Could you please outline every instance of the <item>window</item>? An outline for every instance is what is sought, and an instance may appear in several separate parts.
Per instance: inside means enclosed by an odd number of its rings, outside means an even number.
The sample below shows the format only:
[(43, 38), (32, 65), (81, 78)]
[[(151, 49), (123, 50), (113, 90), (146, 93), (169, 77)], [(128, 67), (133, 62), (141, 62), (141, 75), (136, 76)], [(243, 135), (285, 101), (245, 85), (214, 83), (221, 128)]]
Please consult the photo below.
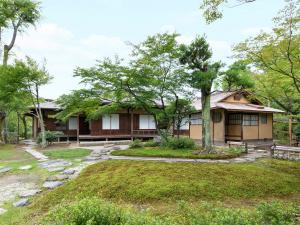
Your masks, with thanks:
[(261, 114), (260, 116), (261, 120), (261, 124), (267, 124), (267, 119), (268, 121), (267, 114)]
[(202, 114), (200, 113), (196, 114), (192, 114), (191, 117), (190, 121), (192, 125), (201, 125), (202, 123)]
[(102, 120), (102, 129), (105, 130), (118, 130), (119, 128), (119, 114), (112, 114), (108, 115), (103, 115)]
[(217, 123), (221, 122), (222, 118), (222, 113), (217, 111), (215, 112), (213, 112), (212, 117), (213, 122)]
[(62, 131), (66, 130), (66, 123), (61, 121), (56, 121), (55, 124), (57, 132), (58, 131)]
[(78, 128), (77, 117), (73, 117), (69, 118), (69, 130), (77, 130)]
[(242, 115), (240, 114), (229, 114), (228, 123), (230, 125), (241, 125), (242, 121), (241, 122)]
[[(180, 126), (180, 130), (189, 130), (189, 120), (190, 122), (189, 117), (186, 117), (182, 119)], [(177, 123), (174, 125), (176, 125), (175, 129), (177, 129)]]
[(243, 117), (243, 125), (246, 126), (258, 126), (258, 115), (252, 114), (245, 114)]
[(155, 121), (153, 116), (151, 115), (139, 115), (139, 129), (156, 129)]

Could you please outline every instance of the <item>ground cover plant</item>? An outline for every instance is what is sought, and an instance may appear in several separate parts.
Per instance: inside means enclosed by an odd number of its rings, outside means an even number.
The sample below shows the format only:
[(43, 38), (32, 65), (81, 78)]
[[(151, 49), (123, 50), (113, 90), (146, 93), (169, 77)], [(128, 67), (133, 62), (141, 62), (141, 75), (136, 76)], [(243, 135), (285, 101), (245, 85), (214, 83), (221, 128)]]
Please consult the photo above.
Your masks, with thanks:
[(51, 158), (58, 159), (72, 159), (81, 158), (87, 156), (91, 153), (91, 150), (79, 148), (74, 148), (76, 149), (58, 149), (44, 150), (43, 153), (44, 154), (49, 157)]
[[(96, 164), (86, 168), (78, 178), (65, 184), (65, 185), (37, 198), (29, 208), (30, 213), (26, 216), (29, 221), (32, 217), (36, 217), (35, 221), (44, 217), (46, 212), (58, 205), (62, 203), (67, 204), (82, 199), (95, 197), (117, 203), (121, 207), (131, 205), (140, 209), (148, 208), (153, 213), (157, 215), (166, 215), (170, 212), (173, 216), (177, 215), (173, 211), (176, 207), (179, 201), (184, 201), (190, 204), (199, 204), (204, 201), (212, 204), (216, 204), (221, 201), (228, 207), (239, 207), (251, 208), (261, 202), (276, 200), (282, 200), (285, 202), (300, 202), (300, 164), (296, 162), (292, 162), (272, 159), (263, 159), (254, 163), (232, 164), (211, 164), (173, 163), (120, 161), (108, 161)], [(223, 209), (221, 215), (226, 216), (231, 215), (230, 211)], [(190, 214), (195, 210), (192, 208)], [(237, 218), (238, 210), (235, 217)], [(272, 209), (269, 213), (273, 213)]]

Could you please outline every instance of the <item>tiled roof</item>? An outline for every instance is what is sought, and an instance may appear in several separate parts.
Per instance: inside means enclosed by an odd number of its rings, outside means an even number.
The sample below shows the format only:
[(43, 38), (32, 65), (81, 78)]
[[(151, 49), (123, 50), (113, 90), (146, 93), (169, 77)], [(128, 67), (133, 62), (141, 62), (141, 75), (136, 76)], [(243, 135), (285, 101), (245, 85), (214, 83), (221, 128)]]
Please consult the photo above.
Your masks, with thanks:
[[(211, 109), (219, 109), (217, 108), (235, 111), (242, 111), (263, 112), (274, 112), (283, 113), (284, 111), (261, 105), (250, 104), (240, 103), (235, 103), (223, 102), (221, 101), (225, 99), (237, 92), (235, 91), (232, 91), (228, 92), (216, 92), (211, 95)], [(201, 111), (202, 107), (201, 98), (193, 102), (193, 106), (197, 109), (195, 110)]]
[(45, 101), (47, 102), (40, 103), (40, 107), (43, 109), (60, 109), (60, 107), (53, 101)]

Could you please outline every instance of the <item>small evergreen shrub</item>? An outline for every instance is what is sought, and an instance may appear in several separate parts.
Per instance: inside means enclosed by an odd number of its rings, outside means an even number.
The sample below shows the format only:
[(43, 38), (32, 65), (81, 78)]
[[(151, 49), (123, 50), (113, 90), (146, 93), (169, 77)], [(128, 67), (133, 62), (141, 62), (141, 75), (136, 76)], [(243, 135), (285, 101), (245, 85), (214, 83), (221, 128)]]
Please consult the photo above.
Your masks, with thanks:
[(245, 150), (241, 147), (231, 147), (226, 151), (229, 153), (233, 155), (237, 155), (238, 156), (242, 154), (243, 153), (245, 153)]
[[(58, 137), (63, 135), (63, 132), (57, 131), (45, 131), (45, 136), (47, 144), (50, 144), (57, 140)], [(42, 133), (39, 133), (37, 140), (37, 143), (40, 144), (42, 143)]]
[(144, 143), (144, 147), (157, 147), (161, 144), (157, 141), (153, 140), (150, 140)]
[(143, 144), (141, 140), (139, 139), (135, 139), (137, 140), (132, 141), (129, 146), (130, 149), (139, 148), (143, 147)]
[(170, 138), (166, 141), (163, 144), (164, 147), (167, 147), (173, 149), (194, 149), (196, 148), (196, 144), (195, 141), (189, 138), (183, 137), (179, 137), (181, 138)]

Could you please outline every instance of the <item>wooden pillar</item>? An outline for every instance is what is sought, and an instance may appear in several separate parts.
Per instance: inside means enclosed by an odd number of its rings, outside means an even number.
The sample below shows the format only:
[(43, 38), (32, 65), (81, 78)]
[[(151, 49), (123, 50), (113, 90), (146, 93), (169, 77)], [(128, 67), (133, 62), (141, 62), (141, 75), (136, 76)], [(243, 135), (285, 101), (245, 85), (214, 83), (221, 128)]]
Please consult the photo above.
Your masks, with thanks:
[(80, 125), (79, 124), (80, 118), (78, 113), (77, 118), (77, 142), (79, 143), (80, 142), (79, 137), (80, 131), (79, 133)]
[(241, 141), (242, 143), (244, 138), (243, 137), (243, 126), (244, 128), (243, 121), (243, 116), (244, 116), (242, 112), (241, 115)]
[(133, 128), (134, 130), (133, 123), (134, 118), (133, 114), (133, 110), (132, 107), (130, 111), (131, 119), (131, 124), (130, 125), (131, 129), (130, 127), (131, 131), (131, 140), (133, 140)]
[(292, 143), (292, 118), (289, 118), (288, 121), (288, 128), (289, 140), (289, 144), (291, 147)]

